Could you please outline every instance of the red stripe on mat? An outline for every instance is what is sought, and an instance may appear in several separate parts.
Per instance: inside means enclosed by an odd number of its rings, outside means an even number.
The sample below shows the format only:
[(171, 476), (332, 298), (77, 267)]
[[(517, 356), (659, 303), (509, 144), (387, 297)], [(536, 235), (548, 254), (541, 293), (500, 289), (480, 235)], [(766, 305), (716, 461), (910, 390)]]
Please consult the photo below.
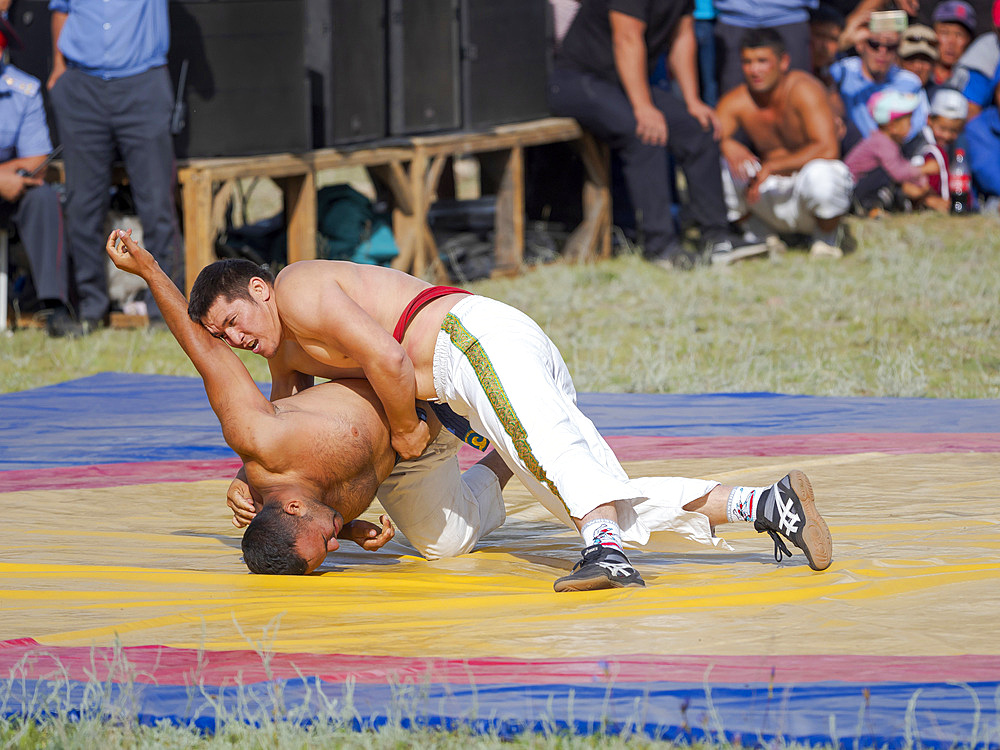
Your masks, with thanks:
[[(705, 458), (740, 456), (837, 455), (871, 452), (895, 454), (925, 454), (967, 452), (1000, 453), (1000, 433), (843, 433), (816, 435), (676, 437), (648, 436), (609, 436), (607, 440), (621, 460), (668, 460), (672, 458)], [(237, 458), (208, 460), (143, 462), (6, 471), (0, 473), (0, 491), (79, 489), (170, 482), (185, 482), (213, 479), (231, 479), (241, 465)], [(478, 461), (483, 454), (464, 444), (458, 456), (463, 469)]]
[[(219, 685), (316, 676), (328, 682), (341, 682), (350, 677), (360, 683), (380, 683), (390, 679), (402, 684), (430, 682), (464, 684), (555, 684), (601, 682), (811, 683), (821, 681), (872, 684), (886, 682), (994, 682), (1000, 672), (1000, 655), (922, 656), (815, 655), (801, 656), (672, 656), (634, 655), (596, 659), (518, 660), (498, 657), (469, 659), (456, 659), (304, 653), (270, 655), (266, 669), (255, 651), (202, 651), (156, 646), (137, 646), (120, 648), (46, 647), (27, 639), (0, 643), (0, 673), (16, 678), (37, 679), (107, 680), (110, 668), (113, 678), (128, 675), (140, 683)], [(122, 657), (129, 667), (124, 671)]]

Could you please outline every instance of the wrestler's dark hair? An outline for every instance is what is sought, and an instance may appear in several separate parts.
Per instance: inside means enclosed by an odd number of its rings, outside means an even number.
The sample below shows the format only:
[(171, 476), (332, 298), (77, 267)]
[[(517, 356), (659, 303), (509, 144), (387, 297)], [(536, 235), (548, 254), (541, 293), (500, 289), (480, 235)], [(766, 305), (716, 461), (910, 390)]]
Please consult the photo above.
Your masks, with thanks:
[(257, 574), (286, 575), (301, 575), (306, 572), (307, 562), (294, 550), (300, 518), (286, 513), (279, 503), (265, 503), (262, 509), (258, 512), (245, 531), (241, 543), (244, 561), (251, 572)]
[(768, 48), (773, 50), (779, 58), (786, 53), (787, 49), (784, 41), (779, 32), (772, 28), (768, 27), (762, 27), (760, 28), (750, 28), (745, 31), (740, 40), (740, 52), (747, 49)]
[(191, 289), (188, 307), (188, 315), (195, 322), (200, 322), (217, 299), (221, 297), (228, 301), (239, 298), (250, 300), (251, 296), (248, 287), (250, 280), (256, 276), (273, 285), (274, 279), (273, 274), (266, 268), (245, 259), (237, 258), (229, 258), (214, 262), (203, 268), (197, 277)]

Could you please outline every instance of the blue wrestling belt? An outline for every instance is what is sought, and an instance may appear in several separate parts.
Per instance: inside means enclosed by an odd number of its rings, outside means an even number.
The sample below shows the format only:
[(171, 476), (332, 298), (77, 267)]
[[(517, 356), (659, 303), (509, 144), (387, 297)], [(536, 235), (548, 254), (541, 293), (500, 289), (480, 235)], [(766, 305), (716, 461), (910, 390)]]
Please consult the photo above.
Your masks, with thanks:
[[(489, 440), (472, 429), (468, 419), (457, 414), (447, 404), (428, 402), (443, 427), (467, 444), (485, 453), (489, 446)], [(416, 410), (419, 417), (426, 421), (426, 414), (418, 406)]]

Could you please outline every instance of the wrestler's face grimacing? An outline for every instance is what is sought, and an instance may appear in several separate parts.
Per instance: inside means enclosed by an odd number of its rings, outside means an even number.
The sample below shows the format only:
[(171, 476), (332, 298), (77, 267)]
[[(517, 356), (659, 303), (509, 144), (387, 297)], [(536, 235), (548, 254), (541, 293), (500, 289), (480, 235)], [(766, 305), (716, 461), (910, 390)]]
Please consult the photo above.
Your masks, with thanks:
[(200, 322), (212, 335), (223, 340), (232, 347), (247, 350), (268, 358), (274, 356), (281, 342), (281, 327), (274, 314), (265, 302), (273, 291), (263, 280), (255, 278), (249, 284), (250, 299), (239, 297), (229, 300), (221, 296), (214, 301)]
[(323, 563), (327, 554), (340, 548), (336, 537), (344, 525), (344, 519), (338, 512), (325, 506), (317, 504), (317, 507), (301, 518), (294, 549), (306, 561), (306, 574), (311, 573)]

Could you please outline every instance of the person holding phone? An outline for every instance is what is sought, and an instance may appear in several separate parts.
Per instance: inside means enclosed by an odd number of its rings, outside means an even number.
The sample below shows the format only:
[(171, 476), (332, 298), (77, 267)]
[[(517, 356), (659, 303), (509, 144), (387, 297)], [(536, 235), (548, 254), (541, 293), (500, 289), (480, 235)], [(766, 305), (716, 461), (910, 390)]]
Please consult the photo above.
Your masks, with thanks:
[[(63, 220), (58, 192), (44, 181), (44, 166), (52, 147), (43, 104), (40, 81), (12, 65), (0, 63), (0, 225), (0, 231), (16, 230), (25, 249), (40, 313), (50, 318), (54, 315), (65, 315), (69, 309), (69, 267), (63, 230)], [(19, 45), (18, 37), (0, 19), (0, 39)]]

